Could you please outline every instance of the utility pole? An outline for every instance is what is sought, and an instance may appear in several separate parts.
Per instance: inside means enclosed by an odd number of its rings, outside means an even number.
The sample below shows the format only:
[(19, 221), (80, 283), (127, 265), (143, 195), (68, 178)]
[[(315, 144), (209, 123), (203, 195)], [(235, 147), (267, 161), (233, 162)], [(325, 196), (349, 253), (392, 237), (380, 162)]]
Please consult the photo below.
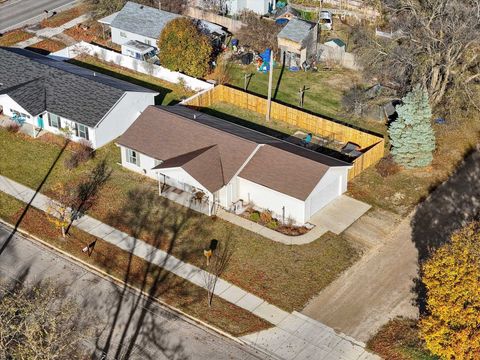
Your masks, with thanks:
[(267, 109), (266, 116), (266, 121), (270, 121), (271, 103), (272, 90), (273, 76), (273, 51), (271, 51), (270, 56), (270, 67), (269, 76), (268, 95)]

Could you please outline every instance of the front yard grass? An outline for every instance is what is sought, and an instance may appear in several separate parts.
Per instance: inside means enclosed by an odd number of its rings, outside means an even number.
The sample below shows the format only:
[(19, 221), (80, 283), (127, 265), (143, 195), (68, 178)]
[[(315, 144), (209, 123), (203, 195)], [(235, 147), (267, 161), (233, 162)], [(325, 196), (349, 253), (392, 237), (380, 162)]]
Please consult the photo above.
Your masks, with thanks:
[(43, 29), (48, 27), (53, 28), (58, 27), (86, 13), (90, 10), (89, 6), (86, 4), (82, 4), (72, 8), (58, 13), (55, 15), (47, 17), (49, 18), (43, 19), (40, 23), (40, 25)]
[(424, 343), (420, 337), (417, 321), (413, 319), (401, 318), (396, 318), (391, 320), (380, 329), (368, 342), (367, 347), (386, 359), (393, 360), (439, 360), (437, 356), (432, 355), (425, 347)]
[[(239, 336), (269, 328), (270, 324), (247, 311), (217, 297), (214, 298), (212, 307), (208, 308), (206, 291), (199, 287), (171, 273), (150, 265), (144, 260), (125, 251), (111, 244), (73, 227), (67, 239), (62, 239), (58, 229), (52, 224), (44, 213), (31, 207), (27, 211), (21, 223), (20, 227), (56, 247), (100, 269), (121, 280), (126, 281), (130, 284), (156, 297), (194, 317), (211, 324), (235, 336)], [(16, 223), (25, 206), (22, 202), (0, 191), (0, 217), (12, 224)], [(82, 252), (82, 248), (96, 240), (95, 248), (90, 256)], [(110, 304), (113, 308), (118, 304)]]
[(21, 42), (31, 38), (35, 35), (26, 31), (22, 29), (17, 29), (9, 32), (4, 33), (0, 38), (0, 46), (11, 46), (19, 42)]
[[(103, 189), (95, 206), (90, 210), (90, 215), (145, 240), (163, 249), (170, 250), (175, 256), (198, 266), (203, 266), (205, 261), (203, 253), (213, 238), (223, 242), (230, 238), (236, 249), (223, 278), (288, 311), (301, 310), (307, 301), (321, 290), (358, 259), (359, 251), (343, 237), (328, 233), (310, 244), (299, 246), (290, 246), (275, 242), (217, 218), (210, 218), (158, 197), (157, 183), (142, 176), (123, 169), (118, 163), (120, 159), (119, 149), (112, 143), (97, 151), (96, 158), (71, 171), (64, 169), (63, 161), (68, 155), (68, 149), (62, 154), (49, 175), (41, 192), (53, 196), (52, 188), (57, 182), (67, 183), (78, 176), (89, 172), (98, 161), (105, 159), (113, 170), (113, 174)], [(37, 188), (60, 153), (61, 147), (50, 140), (53, 136), (43, 136), (38, 139), (32, 139), (19, 134), (13, 134), (1, 129), (0, 134), (0, 174), (8, 177), (32, 188)]]
[(160, 93), (156, 100), (156, 105), (171, 105), (179, 102), (194, 94), (191, 90), (185, 88), (180, 85), (171, 83), (163, 80), (110, 63), (98, 59), (92, 56), (86, 55), (81, 55), (76, 58), (69, 61), (76, 65), (84, 67), (96, 72), (101, 73), (123, 80), (148, 88)]
[(49, 54), (49, 53), (58, 51), (66, 47), (67, 46), (63, 43), (57, 40), (49, 39), (45, 39), (43, 40), (30, 46), (26, 49), (36, 51), (45, 54)]

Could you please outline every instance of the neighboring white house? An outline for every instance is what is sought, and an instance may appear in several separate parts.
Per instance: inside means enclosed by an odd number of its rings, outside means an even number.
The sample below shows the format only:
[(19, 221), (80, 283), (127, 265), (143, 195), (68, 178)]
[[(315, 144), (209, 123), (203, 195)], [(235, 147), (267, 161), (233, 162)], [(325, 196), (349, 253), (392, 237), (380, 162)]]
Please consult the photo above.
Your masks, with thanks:
[[(235, 15), (240, 13), (246, 10), (252, 11), (260, 15), (264, 15), (275, 10), (276, 1), (274, 0), (222, 0), (223, 9), (220, 11), (228, 15)], [(197, 0), (196, 5), (197, 7), (208, 9), (210, 4), (206, 4), (204, 0)]]
[(217, 205), (229, 210), (248, 205), (271, 210), (275, 216), (281, 219), (291, 219), (300, 224), (305, 223), (319, 210), (346, 191), (348, 172), (350, 164), (209, 115), (179, 105), (171, 107), (149, 106), (135, 122), (117, 141), (121, 151), (122, 165), (129, 169), (143, 174), (159, 181), (161, 192), (174, 189), (189, 195), (192, 199), (200, 193), (203, 200), (207, 205), (209, 215)]
[(148, 89), (76, 66), (72, 64), (52, 59), (23, 49), (13, 48), (0, 48), (0, 112), (22, 123), (25, 122), (50, 132), (60, 134), (62, 129), (70, 128), (73, 141), (83, 139), (88, 140), (94, 149), (100, 147), (120, 136), (135, 120), (147, 106), (154, 104), (157, 93)]
[[(127, 2), (121, 10), (98, 21), (105, 25), (110, 26), (112, 42), (122, 46), (130, 41), (136, 41), (157, 48), (157, 42), (164, 27), (172, 20), (183, 16), (132, 2)], [(212, 41), (222, 41), (228, 33), (220, 26), (204, 20), (199, 20), (201, 25), (206, 33), (212, 38)]]

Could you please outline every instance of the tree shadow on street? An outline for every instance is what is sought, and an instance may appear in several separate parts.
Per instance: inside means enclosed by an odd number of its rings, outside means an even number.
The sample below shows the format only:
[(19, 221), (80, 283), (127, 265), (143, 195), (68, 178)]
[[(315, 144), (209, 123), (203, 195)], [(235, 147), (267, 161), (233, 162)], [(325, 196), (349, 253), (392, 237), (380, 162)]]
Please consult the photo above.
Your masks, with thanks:
[[(430, 195), (418, 207), (411, 222), (412, 234), (412, 239), (418, 251), (419, 262), (420, 266), (429, 258), (436, 249), (448, 242), (452, 233), (464, 226), (473, 219), (477, 218), (480, 213), (480, 151), (472, 149), (466, 155), (463, 162), (459, 165), (456, 171), (443, 183), (431, 190)], [(414, 280), (414, 290), (417, 297), (416, 302), (419, 307), (421, 314), (425, 313), (426, 290), (420, 278)]]
[[(148, 261), (144, 262), (139, 266), (138, 258), (130, 252), (123, 270), (123, 285), (115, 288), (115, 303), (109, 304), (108, 315), (109, 319), (104, 330), (98, 333), (97, 349), (105, 358), (124, 359), (138, 358), (147, 359), (187, 359), (181, 339), (172, 340), (173, 337), (168, 335), (168, 319), (171, 315), (165, 311), (157, 315), (152, 307), (155, 303), (154, 298), (159, 298), (167, 291), (180, 284), (169, 281), (170, 273), (164, 270), (163, 266), (167, 258), (156, 257), (156, 253), (152, 252), (147, 255)], [(109, 223), (116, 228), (127, 230), (131, 237), (125, 241), (132, 250), (138, 243), (137, 238), (143, 238), (148, 237), (148, 244), (154, 248), (161, 249), (166, 253), (170, 254), (185, 227), (188, 223), (192, 213), (188, 211), (182, 212), (175, 209), (170, 209), (171, 203), (160, 197), (150, 188), (139, 187), (129, 192), (127, 200), (122, 209), (111, 215)], [(119, 266), (106, 259), (104, 266), (113, 268)], [(135, 285), (141, 292), (132, 291), (127, 284)], [(193, 299), (190, 301), (198, 301), (201, 299)]]

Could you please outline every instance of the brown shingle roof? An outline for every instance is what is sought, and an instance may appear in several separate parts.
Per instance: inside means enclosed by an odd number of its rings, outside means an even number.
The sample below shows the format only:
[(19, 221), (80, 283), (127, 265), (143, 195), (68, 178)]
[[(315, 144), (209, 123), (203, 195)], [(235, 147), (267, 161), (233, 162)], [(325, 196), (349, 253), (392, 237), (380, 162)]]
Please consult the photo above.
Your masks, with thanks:
[(306, 200), (312, 191), (330, 167), (327, 165), (316, 162), (309, 159), (268, 145), (264, 145), (256, 153), (240, 173), (239, 177), (243, 178), (301, 200)]
[[(190, 119), (177, 115), (158, 107), (149, 106), (126, 132), (117, 140), (118, 144), (132, 149), (158, 160), (168, 161), (172, 164), (183, 161), (183, 164), (176, 166), (195, 172), (196, 176), (190, 173), (198, 181), (206, 187), (215, 188), (222, 181), (222, 186), (230, 181), (231, 179), (244, 163), (256, 147), (256, 143), (196, 122)], [(208, 151), (199, 151), (199, 150), (211, 147)], [(192, 155), (188, 153), (199, 152)]]
[(263, 144), (238, 175), (243, 178), (301, 200), (306, 199), (330, 167), (350, 166), (350, 164), (290, 143), (262, 134), (250, 129), (180, 106), (162, 108), (149, 106), (128, 130), (119, 139), (117, 143), (164, 162), (155, 168), (181, 167), (210, 191), (216, 191), (231, 180), (259, 144)]
[(204, 186), (208, 190), (213, 193), (222, 188), (225, 184), (222, 161), (220, 155), (217, 144), (169, 159), (157, 166), (153, 169), (160, 169), (181, 167)]

